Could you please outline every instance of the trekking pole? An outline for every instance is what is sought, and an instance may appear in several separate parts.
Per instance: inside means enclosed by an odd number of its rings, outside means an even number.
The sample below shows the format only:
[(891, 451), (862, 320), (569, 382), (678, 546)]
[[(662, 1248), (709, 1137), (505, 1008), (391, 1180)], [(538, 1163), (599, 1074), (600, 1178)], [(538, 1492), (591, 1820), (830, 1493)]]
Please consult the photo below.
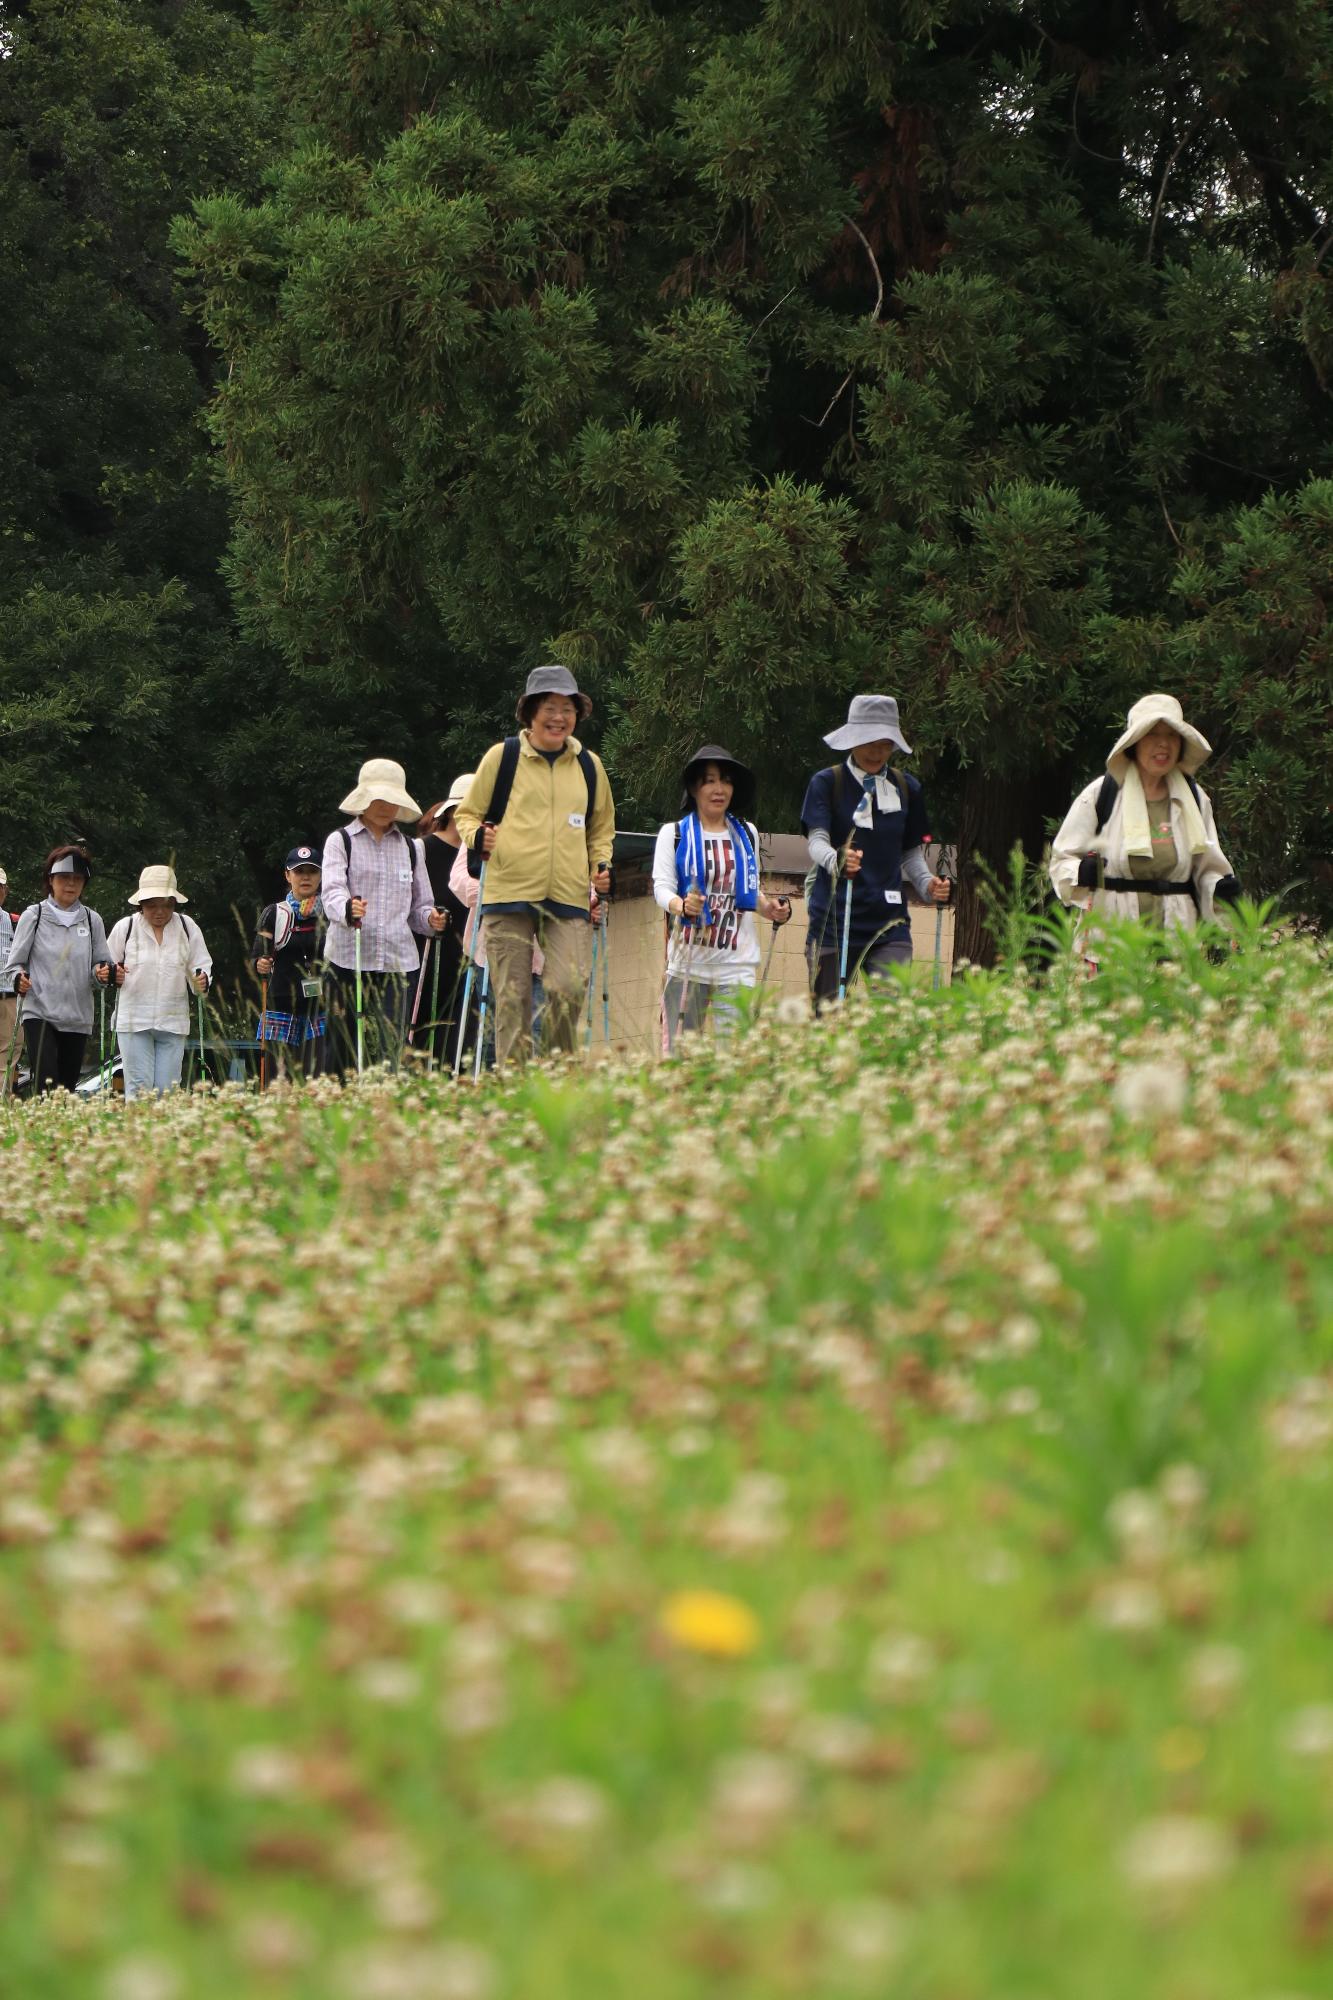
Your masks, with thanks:
[[(775, 918), (772, 922), (770, 939), (767, 949), (760, 984), (761, 991), (766, 986), (773, 957), (780, 926), (779, 922)], [(789, 898), (784, 896), (777, 900), (785, 907), (789, 907)]]
[[(696, 936), (697, 919), (689, 917), (683, 913), (679, 923), (689, 932), (682, 972), (682, 983), (674, 1030), (671, 1035), (672, 1047), (679, 1036), (687, 1005), (691, 966)], [(689, 893), (696, 893), (699, 886), (696, 881), (691, 881)]]
[(355, 1022), (356, 1034), (356, 1062), (358, 1077), (364, 1072), (364, 1035), (361, 919), (352, 919), (354, 934)]
[[(473, 1074), (474, 1084), (479, 1083), (482, 1072), (487, 1011), (487, 1003), (490, 991), (489, 982), (489, 957), (483, 969), (479, 994), (477, 1034), (474, 1053)], [(532, 1010), (529, 1004), (529, 1015)]]
[(585, 1017), (585, 1049), (591, 1049), (599, 935), (600, 925), (593, 921), (590, 963), (590, 969), (587, 983)]
[[(942, 929), (945, 904), (937, 902), (932, 975), (932, 991), (939, 990), (942, 978)], [(925, 834), (921, 843), (928, 848), (933, 842), (933, 836)], [(942, 876), (942, 870), (937, 872)]]
[(198, 1034), (198, 1080), (202, 1081), (205, 1069), (205, 1025), (204, 994), (196, 988), (196, 999)]
[(473, 938), (464, 985), (463, 1001), (456, 1040), (453, 1070), (455, 1081), (460, 1077), (464, 1040), (473, 983), (476, 967), (476, 954), (479, 948), (484, 899), (487, 860), (484, 855), (478, 877), (478, 894), (473, 927)]
[(267, 1084), (267, 1050), (268, 974), (261, 977), (261, 1013), (259, 1067), (259, 1085), (260, 1095), (265, 1092)]
[(853, 879), (849, 874), (846, 879), (843, 919), (843, 927), (840, 950), (838, 1001), (844, 1001), (847, 989), (848, 967), (852, 906)]
[[(421, 1000), (425, 984), (426, 962), (431, 956), (436, 940), (435, 934), (431, 933), (427, 938), (419, 967), (417, 986), (415, 991), (406, 1039), (408, 1048), (414, 1048), (414, 1039), (418, 1023)], [(437, 911), (439, 905), (432, 905)]]
[(99, 1094), (108, 1087), (107, 1071), (106, 1006), (106, 986), (99, 983)]
[[(439, 1025), (439, 990), (443, 932), (437, 936), (432, 976), (432, 986), (430, 1032), (427, 1061), (427, 1074), (433, 1074), (436, 1040)], [(445, 912), (447, 929), (449, 912)]]
[[(610, 916), (614, 890), (614, 877), (612, 873), (607, 895), (602, 899), (604, 908), (602, 922), (598, 927), (602, 933), (601, 942), (602, 998), (604, 1043), (609, 1046), (611, 1039), (609, 969)], [(608, 862), (607, 867), (609, 874), (612, 865)]]

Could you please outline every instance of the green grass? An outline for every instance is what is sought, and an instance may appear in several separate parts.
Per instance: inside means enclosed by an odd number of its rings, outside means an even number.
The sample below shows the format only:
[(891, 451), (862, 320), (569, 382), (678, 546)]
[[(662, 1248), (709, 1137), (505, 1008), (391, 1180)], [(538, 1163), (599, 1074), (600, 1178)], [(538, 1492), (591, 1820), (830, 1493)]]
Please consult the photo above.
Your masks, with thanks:
[[(1333, 1989), (1333, 1006), (1315, 950), (1250, 929), (1221, 961), (1199, 939), (1166, 958), (1142, 933), (1115, 940), (1103, 981), (1083, 982), (1058, 937), (1049, 977), (980, 973), (935, 996), (917, 983), (813, 1026), (766, 1014), (733, 1049), (462, 1088), (377, 1077), (350, 1091), (199, 1094), (156, 1107), (44, 1105), (0, 1112), (0, 1960), (3, 1991), (42, 2000), (508, 2000), (875, 1995), (907, 2000), (1305, 2000)], [(759, 1620), (756, 1649), (730, 1660), (681, 1650), (660, 1627), (664, 1600), (693, 1587), (729, 1592)]]

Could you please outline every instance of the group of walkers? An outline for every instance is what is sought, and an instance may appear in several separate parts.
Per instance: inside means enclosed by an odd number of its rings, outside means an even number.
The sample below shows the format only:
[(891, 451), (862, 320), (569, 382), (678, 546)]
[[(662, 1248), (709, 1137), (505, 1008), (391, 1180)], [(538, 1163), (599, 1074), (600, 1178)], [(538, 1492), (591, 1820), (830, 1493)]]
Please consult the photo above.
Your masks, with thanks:
[[(260, 989), (261, 1076), (348, 1070), (410, 1049), (454, 1071), (521, 1062), (534, 1047), (574, 1052), (600, 937), (605, 981), (616, 808), (604, 764), (574, 733), (593, 706), (563, 666), (533, 670), (516, 705), (517, 732), (494, 746), (424, 815), (408, 791), (403, 767), (387, 758), (366, 761), (322, 850), (299, 844), (285, 856), (286, 895), (263, 910), (251, 954)], [(93, 871), (87, 851), (69, 843), (46, 857), (43, 899), (11, 919), (0, 869), (0, 1072), (7, 1080), (19, 1009), (33, 1091), (76, 1086), (95, 1019), (111, 998), (127, 1097), (162, 1093), (179, 1084), (193, 998), (201, 1013), (213, 961), (169, 865), (145, 867), (128, 914), (109, 931), (83, 898)], [(921, 782), (894, 764), (911, 753), (892, 697), (856, 696), (844, 723), (823, 738), (837, 759), (810, 777), (800, 818), (808, 849), (806, 960), (815, 1007), (843, 996), (852, 980), (882, 981), (913, 957), (906, 889), (937, 908), (949, 901), (950, 883), (929, 867), (930, 824)], [(1051, 848), (1050, 880), (1064, 903), (1173, 926), (1192, 923), (1239, 893), (1196, 774), (1211, 750), (1172, 697), (1154, 693), (1135, 705), (1100, 777), (1079, 793)], [(667, 928), (662, 1020), (667, 1050), (686, 1032), (730, 1035), (741, 1017), (740, 995), (760, 978), (760, 923), (777, 930), (792, 918), (791, 901), (761, 886), (753, 772), (722, 744), (706, 742), (684, 762), (679, 817), (658, 830), (651, 879)]]

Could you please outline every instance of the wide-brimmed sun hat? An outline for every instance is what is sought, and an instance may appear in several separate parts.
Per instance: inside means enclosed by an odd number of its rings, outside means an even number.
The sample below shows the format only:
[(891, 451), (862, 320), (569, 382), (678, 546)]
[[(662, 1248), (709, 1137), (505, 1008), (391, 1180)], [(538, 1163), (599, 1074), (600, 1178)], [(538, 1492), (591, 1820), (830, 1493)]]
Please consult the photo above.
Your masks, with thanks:
[(398, 821), (413, 822), (421, 817), (420, 807), (407, 791), (404, 768), (392, 759), (375, 758), (364, 762), (360, 768), (357, 785), (341, 802), (340, 811), (358, 815), (375, 801), (391, 803), (396, 807)]
[(744, 817), (752, 810), (755, 785), (754, 775), (751, 769), (725, 747), (715, 743), (706, 743), (696, 750), (682, 770), (681, 781), (685, 800), (691, 800), (693, 788), (705, 766), (710, 763), (730, 768), (733, 775), (733, 794), (730, 810), (739, 817)]
[(167, 864), (145, 866), (141, 871), (137, 891), (129, 896), (127, 900), (132, 905), (137, 906), (147, 900), (158, 899), (169, 899), (180, 905), (189, 901), (179, 890), (174, 869)]
[(546, 695), (556, 695), (572, 700), (576, 705), (580, 719), (585, 719), (592, 711), (592, 700), (580, 691), (573, 675), (567, 668), (555, 663), (549, 663), (532, 670), (528, 675), (524, 691), (516, 706), (516, 716), (522, 722), (526, 720), (526, 710)]
[(1125, 729), (1107, 757), (1106, 770), (1122, 785), (1130, 764), (1128, 751), (1160, 722), (1166, 722), (1182, 738), (1181, 770), (1192, 775), (1211, 756), (1211, 745), (1201, 733), (1185, 721), (1179, 699), (1168, 694), (1157, 692), (1142, 697), (1129, 710)]
[(898, 705), (893, 697), (872, 694), (855, 696), (850, 703), (846, 724), (825, 736), (823, 740), (831, 749), (848, 752), (871, 742), (891, 740), (907, 755), (913, 754), (900, 731)]

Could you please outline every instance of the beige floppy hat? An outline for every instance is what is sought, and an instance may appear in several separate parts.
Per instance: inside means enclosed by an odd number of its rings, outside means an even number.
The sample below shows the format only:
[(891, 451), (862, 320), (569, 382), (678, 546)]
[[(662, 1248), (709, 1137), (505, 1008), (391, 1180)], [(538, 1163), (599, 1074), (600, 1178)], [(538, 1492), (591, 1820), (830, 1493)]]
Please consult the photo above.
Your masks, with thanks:
[(376, 800), (395, 804), (399, 821), (414, 822), (421, 817), (420, 807), (407, 791), (403, 766), (392, 760), (378, 758), (365, 761), (360, 768), (357, 785), (341, 802), (340, 811), (357, 815)]
[(1182, 708), (1178, 698), (1159, 692), (1144, 696), (1132, 706), (1128, 714), (1125, 729), (1107, 757), (1106, 770), (1119, 784), (1123, 784), (1129, 765), (1128, 750), (1151, 731), (1160, 722), (1166, 722), (1182, 738), (1181, 769), (1190, 774), (1198, 770), (1211, 754), (1211, 745), (1203, 735), (1184, 720)]
[(127, 898), (130, 904), (136, 906), (149, 899), (169, 898), (179, 905), (185, 904), (188, 900), (178, 889), (175, 871), (170, 865), (148, 865), (141, 871), (138, 890)]

